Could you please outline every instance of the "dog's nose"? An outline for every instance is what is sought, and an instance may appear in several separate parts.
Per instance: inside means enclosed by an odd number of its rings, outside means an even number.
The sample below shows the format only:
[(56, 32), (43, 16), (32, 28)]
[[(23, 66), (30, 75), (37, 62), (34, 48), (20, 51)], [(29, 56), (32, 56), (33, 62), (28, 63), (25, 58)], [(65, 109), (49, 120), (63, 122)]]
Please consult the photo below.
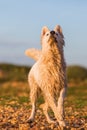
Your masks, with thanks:
[(49, 32), (53, 35), (55, 34), (55, 31), (53, 31)]

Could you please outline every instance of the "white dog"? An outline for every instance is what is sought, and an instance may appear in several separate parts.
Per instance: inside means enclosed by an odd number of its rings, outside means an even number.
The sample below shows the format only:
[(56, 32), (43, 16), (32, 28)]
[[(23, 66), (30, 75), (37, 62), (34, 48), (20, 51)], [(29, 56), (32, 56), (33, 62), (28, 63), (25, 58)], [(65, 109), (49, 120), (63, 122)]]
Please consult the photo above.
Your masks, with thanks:
[(32, 111), (30, 116), (29, 121), (33, 121), (35, 116), (35, 108), (36, 102), (38, 95), (39, 90), (41, 90), (43, 94), (45, 102), (43, 105), (43, 111), (49, 123), (52, 123), (53, 121), (49, 116), (47, 111), (48, 109), (48, 107), (50, 107), (54, 113), (55, 118), (56, 118), (59, 123), (60, 126), (65, 126), (64, 115), (64, 99), (66, 91), (67, 86), (66, 75), (66, 66), (64, 58), (63, 48), (64, 44), (64, 39), (61, 27), (58, 25), (53, 29), (55, 30), (51, 31), (46, 27), (43, 27), (42, 30), (41, 38), (42, 50), (30, 49), (26, 50), (25, 54), (31, 57), (37, 61), (33, 66), (30, 71), (28, 77), (29, 84), (30, 90), (30, 97), (32, 105)]

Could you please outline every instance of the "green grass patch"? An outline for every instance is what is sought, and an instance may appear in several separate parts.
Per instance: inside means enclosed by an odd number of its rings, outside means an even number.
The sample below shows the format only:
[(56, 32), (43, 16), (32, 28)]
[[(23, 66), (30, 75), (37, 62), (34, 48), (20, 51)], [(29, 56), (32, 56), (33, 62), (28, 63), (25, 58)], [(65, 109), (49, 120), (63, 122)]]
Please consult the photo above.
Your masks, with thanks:
[[(18, 87), (10, 87), (12, 86), (2, 87), (1, 85), (0, 90), (0, 105), (4, 106), (5, 105), (9, 105), (13, 107), (18, 107), (24, 104), (24, 103), (28, 103), (29, 101), (29, 91), (27, 91), (27, 89), (23, 87), (24, 88)], [(23, 96), (24, 95), (26, 96)]]
[(38, 101), (37, 99), (38, 107), (39, 105), (44, 103), (44, 99), (42, 94), (41, 94), (38, 99)]
[(29, 102), (29, 98), (24, 96), (20, 97), (18, 99), (19, 104), (28, 103)]
[(66, 106), (70, 105), (73, 106), (77, 108), (82, 108), (86, 106), (87, 106), (87, 86), (81, 86), (75, 87), (76, 86), (72, 87), (69, 87), (67, 91), (67, 94), (66, 103), (67, 101)]
[(0, 74), (1, 72), (0, 77), (0, 82), (2, 83), (8, 81), (26, 81), (27, 79), (28, 73), (31, 67), (23, 66), (14, 65), (10, 64), (0, 64)]

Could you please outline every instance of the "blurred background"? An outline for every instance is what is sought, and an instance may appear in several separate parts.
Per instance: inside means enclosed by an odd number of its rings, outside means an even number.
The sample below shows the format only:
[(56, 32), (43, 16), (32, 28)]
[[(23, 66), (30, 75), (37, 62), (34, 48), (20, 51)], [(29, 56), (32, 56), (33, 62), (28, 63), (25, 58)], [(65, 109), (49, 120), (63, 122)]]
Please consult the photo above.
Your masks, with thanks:
[(24, 51), (28, 48), (35, 47), (35, 48), (39, 48), (41, 47), (40, 42), (40, 38), (41, 30), (44, 25), (48, 26), (48, 28), (53, 29), (57, 24), (61, 25), (65, 37), (65, 41), (66, 45), (64, 49), (65, 53), (65, 58), (68, 66), (69, 65), (80, 65), (86, 67), (87, 67), (87, 41), (86, 37), (87, 33), (87, 13), (86, 15), (87, 9), (87, 1), (85, 0), (84, 1), (80, 0), (72, 0), (74, 1), (69, 0), (63, 1), (65, 0), (58, 1), (60, 0), (52, 0), (54, 1), (46, 0), (43, 1), (39, 0), (36, 1), (32, 0), (2, 0), (4, 1), (0, 1), (0, 63), (10, 63), (20, 65), (31, 65), (35, 62), (33, 60), (29, 58), (24, 55)]
[[(65, 39), (65, 45), (64, 49), (65, 57), (67, 65), (67, 75), (68, 87), (67, 96), (65, 100), (65, 107), (66, 111), (65, 116), (70, 128), (74, 129), (80, 128), (84, 130), (87, 130), (87, 0), (0, 0), (0, 113), (0, 129), (6, 129), (4, 130), (11, 129), (18, 129), (16, 130), (22, 129), (23, 125), (25, 130), (25, 121), (29, 118), (31, 107), (29, 96), (28, 74), (30, 69), (34, 62), (34, 60), (24, 55), (25, 50), (29, 48), (36, 48), (40, 49), (41, 47), (40, 40), (41, 30), (43, 26), (47, 26), (51, 31), (57, 24), (61, 25)], [(50, 128), (43, 128), (46, 129), (52, 128), (41, 120), (45, 119), (41, 113), (39, 114), (37, 114), (36, 126), (40, 126), (43, 127), (47, 126)], [(40, 106), (44, 101), (41, 93), (36, 106)], [(51, 117), (54, 117), (50, 110)], [(30, 126), (34, 125), (30, 125), (28, 129), (30, 129)], [(53, 126), (52, 129), (53, 130)]]

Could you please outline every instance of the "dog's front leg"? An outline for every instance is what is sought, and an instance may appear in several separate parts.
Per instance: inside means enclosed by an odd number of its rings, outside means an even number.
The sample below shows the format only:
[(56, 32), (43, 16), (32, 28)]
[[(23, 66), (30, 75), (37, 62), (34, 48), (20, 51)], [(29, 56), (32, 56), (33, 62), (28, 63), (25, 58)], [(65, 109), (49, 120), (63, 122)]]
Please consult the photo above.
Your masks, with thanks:
[(40, 58), (42, 52), (40, 52), (42, 51), (34, 48), (29, 48), (31, 49), (27, 49), (25, 52), (25, 55), (32, 58), (36, 61)]
[(58, 101), (58, 111), (60, 120), (63, 120), (64, 116), (64, 100), (66, 92), (66, 88), (63, 88), (60, 92), (59, 98)]

